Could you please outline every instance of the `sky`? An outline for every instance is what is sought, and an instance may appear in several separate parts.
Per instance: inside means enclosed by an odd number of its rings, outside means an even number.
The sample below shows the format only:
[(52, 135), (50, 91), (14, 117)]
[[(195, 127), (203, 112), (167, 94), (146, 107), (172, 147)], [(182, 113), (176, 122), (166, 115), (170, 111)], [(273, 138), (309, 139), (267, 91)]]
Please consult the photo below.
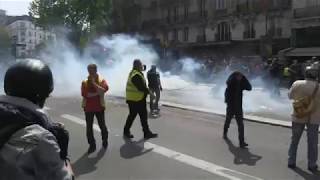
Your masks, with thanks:
[(27, 15), (29, 10), (29, 5), (32, 0), (0, 0), (0, 9), (5, 10), (6, 10), (7, 15)]

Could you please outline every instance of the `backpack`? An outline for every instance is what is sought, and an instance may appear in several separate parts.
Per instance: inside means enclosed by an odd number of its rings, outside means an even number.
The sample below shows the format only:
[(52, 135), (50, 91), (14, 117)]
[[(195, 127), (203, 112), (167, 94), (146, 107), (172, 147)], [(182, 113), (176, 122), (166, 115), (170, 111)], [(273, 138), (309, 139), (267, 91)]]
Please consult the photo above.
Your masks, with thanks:
[(318, 82), (311, 96), (307, 96), (300, 98), (294, 100), (293, 103), (293, 108), (294, 112), (293, 115), (297, 118), (302, 118), (306, 117), (310, 115), (314, 109), (314, 100), (313, 100), (319, 88), (319, 84)]

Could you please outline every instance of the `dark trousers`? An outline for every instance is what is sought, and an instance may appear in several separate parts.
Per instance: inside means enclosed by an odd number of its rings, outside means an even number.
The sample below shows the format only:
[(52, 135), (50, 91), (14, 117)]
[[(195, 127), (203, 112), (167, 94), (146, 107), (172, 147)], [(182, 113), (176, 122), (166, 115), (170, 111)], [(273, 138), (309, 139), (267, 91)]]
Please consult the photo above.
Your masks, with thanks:
[(94, 117), (95, 115), (98, 121), (98, 124), (101, 130), (102, 142), (108, 141), (108, 132), (107, 127), (105, 121), (105, 116), (104, 111), (100, 111), (102, 112), (85, 112), (86, 126), (86, 132), (88, 143), (91, 145), (95, 145), (95, 140), (93, 130), (93, 128)]
[(159, 88), (155, 89), (150, 88), (151, 93), (155, 94), (155, 98), (154, 99), (151, 95), (150, 98), (150, 110), (152, 111), (157, 110), (159, 109), (158, 105), (160, 98), (160, 90)]
[(129, 134), (130, 134), (130, 129), (137, 115), (138, 114), (139, 114), (142, 127), (144, 134), (150, 133), (150, 131), (148, 123), (148, 117), (147, 110), (146, 101), (133, 102), (134, 101), (128, 101), (129, 111), (129, 115), (128, 115), (124, 129), (124, 133)]
[(238, 127), (239, 142), (242, 143), (244, 143), (244, 129), (243, 118), (243, 114), (242, 107), (235, 107), (227, 105), (226, 122), (225, 120), (224, 129), (224, 133), (225, 135), (228, 131), (232, 118), (235, 117)]

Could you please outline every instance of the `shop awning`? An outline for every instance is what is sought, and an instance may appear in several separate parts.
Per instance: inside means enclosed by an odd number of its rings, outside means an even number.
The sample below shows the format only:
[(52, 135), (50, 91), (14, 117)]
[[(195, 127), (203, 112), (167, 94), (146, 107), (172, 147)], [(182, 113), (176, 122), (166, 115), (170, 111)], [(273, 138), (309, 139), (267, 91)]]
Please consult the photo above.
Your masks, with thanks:
[(283, 53), (284, 56), (291, 57), (305, 57), (320, 56), (320, 47), (311, 47), (307, 48), (296, 48), (281, 50), (278, 54)]

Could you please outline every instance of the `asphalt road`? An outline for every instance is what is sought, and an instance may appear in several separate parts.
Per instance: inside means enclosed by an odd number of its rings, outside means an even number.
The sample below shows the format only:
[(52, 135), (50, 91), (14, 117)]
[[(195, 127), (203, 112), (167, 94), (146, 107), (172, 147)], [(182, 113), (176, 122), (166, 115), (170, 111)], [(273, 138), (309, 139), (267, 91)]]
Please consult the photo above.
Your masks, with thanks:
[(106, 151), (100, 150), (101, 144), (99, 129), (95, 126), (98, 151), (88, 157), (86, 153), (88, 146), (85, 133), (84, 115), (80, 106), (80, 98), (51, 98), (47, 105), (47, 110), (52, 119), (62, 122), (70, 132), (70, 153), (74, 170), (78, 179), (83, 180), (95, 179), (99, 180), (112, 179), (130, 180), (141, 179), (173, 180), (220, 179), (242, 180), (260, 179), (281, 180), (320, 179), (320, 174), (314, 175), (307, 171), (306, 139), (303, 135), (298, 153), (297, 163), (298, 169), (292, 170), (287, 168), (287, 152), (291, 133), (290, 129), (286, 128), (251, 122), (245, 122), (246, 139), (249, 144), (249, 149), (238, 149), (237, 130), (234, 120), (231, 126), (229, 135), (230, 141), (222, 140), (222, 134), (224, 118), (220, 116), (171, 108), (162, 108), (160, 118), (154, 119), (149, 119), (150, 126), (153, 131), (160, 134), (158, 138), (146, 141), (142, 139), (143, 135), (138, 117), (132, 128), (132, 132), (136, 137), (130, 142), (122, 139), (122, 131), (128, 111), (125, 102), (121, 100), (109, 100), (106, 112), (107, 125), (110, 132), (109, 146)]

